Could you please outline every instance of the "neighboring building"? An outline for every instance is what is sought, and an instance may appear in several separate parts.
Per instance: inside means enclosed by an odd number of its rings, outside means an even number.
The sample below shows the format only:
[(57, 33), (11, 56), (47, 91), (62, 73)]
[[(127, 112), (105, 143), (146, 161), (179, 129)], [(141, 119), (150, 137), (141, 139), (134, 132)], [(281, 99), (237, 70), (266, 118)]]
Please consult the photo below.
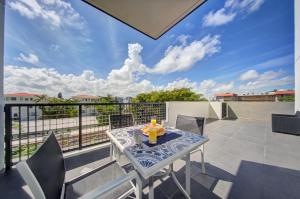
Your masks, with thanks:
[(100, 98), (101, 97), (90, 95), (77, 95), (70, 98), (73, 100), (77, 100), (82, 103), (90, 103), (99, 102)]
[[(41, 97), (41, 94), (31, 93), (10, 93), (8, 94), (4, 94), (4, 103), (7, 104), (29, 104), (36, 103), (39, 98), (40, 95)], [(31, 106), (29, 108), (29, 119), (31, 120), (35, 118), (36, 115), (38, 117), (42, 115), (42, 112), (39, 107), (35, 108)], [(14, 119), (18, 119), (19, 117), (19, 111), (18, 107), (13, 107), (12, 110), (12, 118)], [(27, 117), (27, 111), (25, 106), (23, 107), (21, 107), (21, 120), (25, 120)], [(43, 102), (47, 102), (45, 101), (40, 101)]]
[(234, 93), (217, 93), (216, 95), (215, 93), (216, 100), (219, 101), (237, 101), (237, 99), (238, 95)]
[(295, 90), (285, 90), (283, 91), (278, 91), (274, 92), (274, 94), (276, 97), (276, 101), (280, 100), (279, 99), (279, 98), (287, 96), (294, 96), (295, 94)]
[(123, 103), (132, 103), (132, 101), (133, 97), (127, 97), (123, 98)]
[(238, 100), (235, 101), (276, 101), (276, 96), (271, 94), (257, 94), (255, 95), (242, 95), (238, 96)]
[(293, 90), (279, 90), (281, 91), (276, 91), (270, 92), (263, 94), (256, 94), (238, 95), (234, 93), (221, 93), (215, 94), (216, 100), (219, 101), (271, 101), (276, 102), (274, 101), (279, 101), (280, 98), (286, 96), (293, 96), (295, 95), (295, 91)]
[(35, 103), (39, 96), (41, 96), (40, 94), (28, 93), (11, 93), (7, 94), (4, 94), (4, 100), (5, 104), (18, 103)]

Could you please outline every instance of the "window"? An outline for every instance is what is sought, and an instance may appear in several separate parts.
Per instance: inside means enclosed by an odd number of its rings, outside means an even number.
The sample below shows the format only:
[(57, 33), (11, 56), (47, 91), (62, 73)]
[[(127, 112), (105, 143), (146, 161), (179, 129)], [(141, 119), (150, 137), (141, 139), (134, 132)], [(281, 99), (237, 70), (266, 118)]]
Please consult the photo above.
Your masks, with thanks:
[(16, 101), (17, 100), (16, 97), (11, 97), (11, 101)]
[(28, 101), (28, 98), (25, 98), (25, 101)]

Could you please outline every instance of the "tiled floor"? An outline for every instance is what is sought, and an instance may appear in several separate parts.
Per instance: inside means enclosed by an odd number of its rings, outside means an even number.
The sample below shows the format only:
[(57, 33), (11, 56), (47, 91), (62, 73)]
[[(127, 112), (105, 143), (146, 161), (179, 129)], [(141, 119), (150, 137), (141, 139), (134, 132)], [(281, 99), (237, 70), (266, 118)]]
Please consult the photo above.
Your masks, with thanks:
[[(205, 130), (210, 140), (205, 146), (206, 168), (206, 175), (200, 173), (200, 154), (196, 153), (192, 155), (192, 198), (223, 198), (244, 199), (265, 198), (280, 199), (299, 198), (300, 194), (300, 136), (296, 136), (276, 133), (271, 132), (270, 121), (236, 120), (234, 121), (224, 120), (209, 123)], [(67, 178), (71, 178), (86, 170), (92, 169), (96, 166), (103, 163), (108, 160), (108, 147), (87, 153), (67, 158), (66, 160), (68, 171)], [(0, 188), (1, 198), (9, 198), (13, 199), (18, 198), (30, 198), (30, 193), (17, 172), (14, 170), (7, 175), (2, 174), (0, 178)], [(155, 198), (183, 198), (183, 196), (178, 190), (174, 182), (169, 178), (156, 180)], [(175, 168), (179, 179), (183, 184), (185, 177), (184, 169), (184, 161), (178, 160), (175, 164)], [(144, 188), (144, 197), (147, 198), (147, 188)], [(106, 159), (98, 160), (104, 157)]]

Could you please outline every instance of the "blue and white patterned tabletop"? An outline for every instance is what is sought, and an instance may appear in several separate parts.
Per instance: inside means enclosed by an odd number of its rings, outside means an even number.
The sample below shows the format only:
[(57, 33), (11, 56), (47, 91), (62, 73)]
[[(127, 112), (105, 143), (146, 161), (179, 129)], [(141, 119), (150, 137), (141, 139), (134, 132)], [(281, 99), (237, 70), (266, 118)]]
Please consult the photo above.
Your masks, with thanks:
[(174, 156), (179, 153), (190, 152), (191, 149), (201, 145), (208, 141), (208, 138), (193, 133), (187, 132), (172, 128), (167, 128), (165, 135), (158, 138), (158, 143), (155, 145), (149, 145), (147, 136), (141, 135), (143, 142), (142, 147), (138, 147), (135, 142), (134, 137), (134, 132), (139, 130), (144, 126), (133, 126), (135, 127), (130, 127), (113, 130), (107, 133), (114, 142), (118, 142), (117, 144), (122, 152), (129, 155), (129, 159), (132, 159), (132, 161), (139, 164), (140, 169), (146, 169), (150, 168), (163, 161), (166, 161)]

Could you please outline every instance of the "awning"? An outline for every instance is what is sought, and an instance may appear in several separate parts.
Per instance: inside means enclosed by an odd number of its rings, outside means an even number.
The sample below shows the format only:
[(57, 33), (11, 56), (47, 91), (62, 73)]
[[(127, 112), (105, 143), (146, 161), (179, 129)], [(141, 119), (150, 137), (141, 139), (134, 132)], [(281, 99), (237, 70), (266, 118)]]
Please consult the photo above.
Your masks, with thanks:
[(119, 20), (124, 23), (141, 32), (154, 39), (157, 39), (202, 4), (205, 0), (84, 0), (84, 1), (98, 9)]

